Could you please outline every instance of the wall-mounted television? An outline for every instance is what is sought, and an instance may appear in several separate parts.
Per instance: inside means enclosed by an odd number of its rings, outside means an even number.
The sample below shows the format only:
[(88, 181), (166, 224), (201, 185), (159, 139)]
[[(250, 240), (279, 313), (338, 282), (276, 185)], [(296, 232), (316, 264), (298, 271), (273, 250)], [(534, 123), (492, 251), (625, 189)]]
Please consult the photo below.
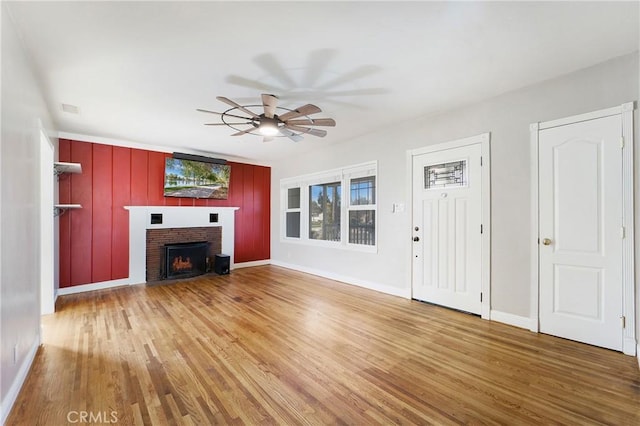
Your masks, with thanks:
[(166, 158), (165, 164), (164, 197), (204, 198), (207, 199), (228, 199), (228, 194), (230, 175), (230, 166), (226, 164), (219, 164), (173, 158)]

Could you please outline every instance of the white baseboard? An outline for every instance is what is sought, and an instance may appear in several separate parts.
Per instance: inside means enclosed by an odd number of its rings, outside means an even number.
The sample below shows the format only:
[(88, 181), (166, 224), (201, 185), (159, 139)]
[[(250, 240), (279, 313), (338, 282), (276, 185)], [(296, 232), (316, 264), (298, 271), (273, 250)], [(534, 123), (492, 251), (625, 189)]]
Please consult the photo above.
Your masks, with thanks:
[(378, 283), (338, 274), (331, 272), (283, 262), (275, 260), (271, 260), (271, 264), (274, 265), (314, 275), (348, 284), (357, 286), (395, 296), (411, 299), (411, 289), (398, 288)]
[(528, 317), (524, 317), (512, 314), (494, 310), (490, 310), (490, 320), (502, 323), (521, 328), (527, 329), (531, 329), (531, 319)]
[(236, 263), (235, 262), (232, 269), (244, 268), (248, 267), (261, 266), (272, 264), (270, 258), (265, 260), (252, 261), (248, 262)]
[(8, 417), (20, 391), (26, 379), (32, 365), (40, 343), (38, 338), (33, 344), (23, 361), (13, 382), (7, 393), (3, 399), (1, 405), (1, 413), (0, 424), (4, 425)]
[[(129, 285), (132, 285), (130, 278), (125, 278), (123, 279), (113, 280), (94, 283), (61, 288), (58, 289), (56, 293), (56, 297), (61, 296), (85, 292), (105, 289)], [(271, 263), (269, 259), (265, 260), (247, 262), (239, 263), (235, 263), (231, 269), (234, 269), (257, 266), (267, 265)]]
[(130, 281), (128, 277), (124, 279), (120, 279), (88, 284), (74, 286), (61, 288), (58, 289), (58, 295), (60, 296), (90, 291), (99, 290), (128, 285), (130, 285)]
[[(122, 279), (93, 283), (61, 288), (57, 289), (56, 297), (61, 296), (85, 292), (105, 289), (129, 285), (132, 285), (130, 278), (126, 278)], [(235, 263), (232, 268), (233, 269), (257, 266), (267, 265), (272, 262), (269, 260), (256, 261), (239, 263)]]
[(640, 344), (638, 344), (637, 347), (636, 353), (638, 361), (638, 365), (640, 369)]

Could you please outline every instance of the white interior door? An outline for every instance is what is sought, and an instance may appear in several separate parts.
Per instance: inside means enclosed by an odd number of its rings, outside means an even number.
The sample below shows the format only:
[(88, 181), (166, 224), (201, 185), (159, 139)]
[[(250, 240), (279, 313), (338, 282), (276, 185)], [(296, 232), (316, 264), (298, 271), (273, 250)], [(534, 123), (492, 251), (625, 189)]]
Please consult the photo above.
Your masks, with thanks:
[(413, 156), (413, 203), (412, 298), (477, 314), (481, 314), (482, 268), (482, 242), (481, 235), (482, 213), (482, 203), (481, 143), (469, 145), (422, 154)]
[(622, 125), (620, 114), (547, 129), (539, 131), (539, 324), (541, 332), (616, 350), (622, 350), (623, 332), (621, 323), (623, 279), (622, 274), (622, 153), (620, 142)]

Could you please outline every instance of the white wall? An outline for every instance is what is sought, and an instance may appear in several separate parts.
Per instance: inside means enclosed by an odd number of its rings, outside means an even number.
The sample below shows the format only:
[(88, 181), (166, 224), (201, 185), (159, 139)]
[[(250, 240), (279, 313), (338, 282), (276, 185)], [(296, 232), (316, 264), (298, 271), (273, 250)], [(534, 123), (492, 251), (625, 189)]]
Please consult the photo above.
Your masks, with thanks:
[[(301, 158), (284, 160), (272, 166), (272, 262), (294, 265), (303, 269), (328, 272), (365, 283), (374, 283), (376, 287), (399, 289), (390, 293), (398, 294), (408, 293), (410, 289), (410, 212), (406, 160), (407, 150), (491, 131), (492, 252), (491, 257), (492, 309), (521, 317), (529, 317), (530, 285), (530, 152), (529, 123), (554, 119), (618, 105), (639, 99), (638, 72), (638, 52), (479, 103), (435, 116), (417, 118), (358, 138), (348, 143), (330, 144), (329, 138), (325, 149), (315, 152), (305, 161)], [(379, 253), (375, 254), (341, 251), (280, 242), (279, 179), (361, 162), (379, 160), (379, 212)], [(392, 203), (405, 203), (405, 213), (391, 213)]]
[(1, 349), (0, 366), (1, 416), (0, 421), (4, 422), (27, 373), (40, 340), (40, 173), (40, 119), (47, 129), (51, 129), (51, 121), (38, 85), (6, 9), (3, 4), (0, 10), (2, 40), (1, 91), (0, 188), (0, 334)]

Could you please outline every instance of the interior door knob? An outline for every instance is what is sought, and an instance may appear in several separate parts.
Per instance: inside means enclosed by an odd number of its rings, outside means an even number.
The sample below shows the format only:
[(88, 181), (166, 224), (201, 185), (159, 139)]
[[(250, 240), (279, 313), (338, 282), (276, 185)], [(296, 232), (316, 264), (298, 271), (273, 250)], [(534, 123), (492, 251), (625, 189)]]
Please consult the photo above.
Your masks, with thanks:
[(420, 237), (417, 236), (413, 237), (413, 241), (416, 242), (420, 241), (419, 240), (419, 238)]
[(542, 242), (545, 246), (551, 245), (552, 241), (552, 240), (548, 238), (544, 238)]

